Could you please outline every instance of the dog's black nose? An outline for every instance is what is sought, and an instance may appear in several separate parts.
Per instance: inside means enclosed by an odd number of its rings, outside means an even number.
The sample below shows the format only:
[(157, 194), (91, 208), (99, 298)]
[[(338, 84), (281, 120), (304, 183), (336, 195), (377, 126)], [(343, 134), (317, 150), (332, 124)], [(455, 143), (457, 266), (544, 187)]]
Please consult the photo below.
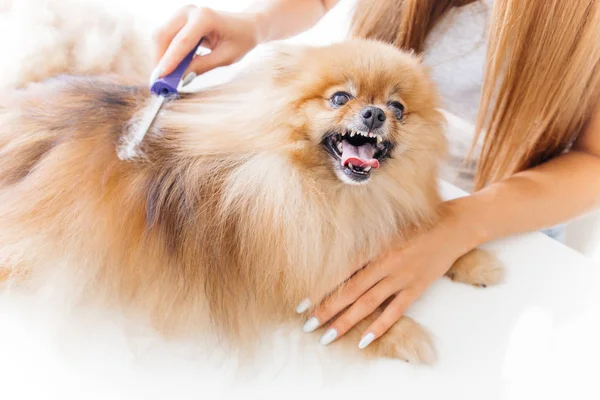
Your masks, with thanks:
[(369, 106), (362, 109), (360, 113), (362, 121), (366, 128), (370, 130), (380, 128), (386, 120), (386, 116), (383, 110), (377, 107)]

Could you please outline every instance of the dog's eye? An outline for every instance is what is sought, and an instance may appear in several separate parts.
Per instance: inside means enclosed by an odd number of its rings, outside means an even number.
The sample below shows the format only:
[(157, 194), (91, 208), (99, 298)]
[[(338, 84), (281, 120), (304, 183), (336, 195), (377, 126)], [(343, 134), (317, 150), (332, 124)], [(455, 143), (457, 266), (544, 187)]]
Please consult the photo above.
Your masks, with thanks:
[(388, 103), (388, 107), (392, 110), (398, 120), (402, 120), (404, 113), (405, 107), (401, 103), (396, 101), (393, 101)]
[(337, 92), (331, 97), (330, 101), (331, 103), (334, 107), (339, 107), (344, 105), (351, 99), (351, 95), (345, 92)]

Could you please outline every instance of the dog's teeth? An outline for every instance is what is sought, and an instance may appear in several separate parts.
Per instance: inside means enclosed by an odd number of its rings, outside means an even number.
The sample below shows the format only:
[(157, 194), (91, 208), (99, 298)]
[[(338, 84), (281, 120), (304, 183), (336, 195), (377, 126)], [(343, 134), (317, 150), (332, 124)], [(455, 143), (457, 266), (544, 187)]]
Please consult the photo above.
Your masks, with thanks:
[(352, 130), (350, 133), (350, 137), (354, 137), (356, 133), (356, 132)]
[(337, 145), (337, 147), (340, 153), (343, 153), (343, 146), (341, 142), (340, 141)]
[(377, 142), (378, 144), (382, 142), (383, 140), (381, 136), (380, 135), (376, 135), (377, 137)]
[(347, 132), (345, 130), (341, 135), (342, 137), (346, 136)]
[(369, 172), (371, 168), (371, 166), (368, 166), (364, 168), (364, 172)]

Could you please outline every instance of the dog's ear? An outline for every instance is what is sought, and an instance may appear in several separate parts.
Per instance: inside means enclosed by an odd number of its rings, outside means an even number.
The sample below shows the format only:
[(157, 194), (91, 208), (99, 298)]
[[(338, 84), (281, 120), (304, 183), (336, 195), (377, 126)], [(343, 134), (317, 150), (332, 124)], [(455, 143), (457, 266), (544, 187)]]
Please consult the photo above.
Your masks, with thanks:
[(274, 77), (278, 80), (290, 81), (298, 78), (302, 70), (302, 61), (306, 58), (310, 48), (306, 46), (293, 45), (289, 44), (283, 44), (279, 43), (271, 46), (269, 50), (269, 56), (273, 64), (273, 69)]
[(271, 45), (271, 51), (276, 55), (283, 58), (295, 58), (302, 57), (310, 48), (309, 46), (289, 44), (285, 43), (276, 43)]

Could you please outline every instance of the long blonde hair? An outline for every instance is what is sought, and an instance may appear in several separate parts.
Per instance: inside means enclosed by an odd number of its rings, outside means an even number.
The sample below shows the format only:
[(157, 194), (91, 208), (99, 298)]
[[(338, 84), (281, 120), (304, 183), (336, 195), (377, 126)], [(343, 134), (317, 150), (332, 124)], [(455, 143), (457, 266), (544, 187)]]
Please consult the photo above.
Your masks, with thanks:
[[(543, 162), (564, 152), (580, 132), (588, 119), (600, 93), (600, 2), (596, 0), (541, 0), (533, 1), (511, 0), (495, 0), (489, 34), (487, 59), (480, 105), (476, 126), (475, 142), (485, 131), (482, 149), (477, 167), (476, 189)], [(359, 0), (352, 24), (352, 32), (354, 36), (378, 39), (392, 43), (401, 48), (422, 53), (427, 35), (447, 10), (473, 2), (473, 0)]]

